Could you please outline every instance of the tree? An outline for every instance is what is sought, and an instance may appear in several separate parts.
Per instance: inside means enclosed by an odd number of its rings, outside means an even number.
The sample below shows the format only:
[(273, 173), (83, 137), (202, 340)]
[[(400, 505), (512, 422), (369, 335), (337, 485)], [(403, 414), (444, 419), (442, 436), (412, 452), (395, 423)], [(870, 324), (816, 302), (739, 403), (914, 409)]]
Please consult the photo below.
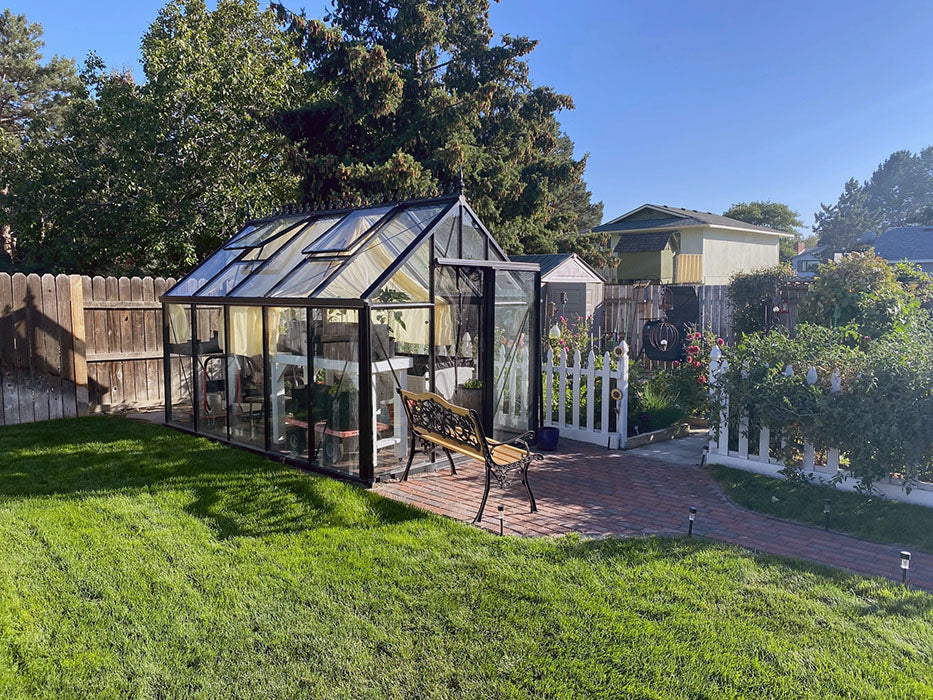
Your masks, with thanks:
[(882, 213), (869, 209), (868, 202), (868, 192), (852, 177), (845, 185), (844, 191), (835, 205), (820, 204), (821, 211), (816, 213), (814, 231), (819, 235), (819, 243), (828, 247), (830, 252), (843, 252), (860, 249), (867, 247), (858, 240), (866, 233), (877, 230), (882, 222)]
[[(26, 15), (15, 15), (7, 8), (0, 16), (0, 195), (3, 199), (3, 211), (8, 205), (9, 172), (13, 168), (22, 148), (30, 139), (41, 138), (59, 123), (63, 110), (73, 92), (78, 86), (73, 62), (56, 56), (43, 65), (41, 50), (44, 46), (42, 25), (28, 22)], [(12, 257), (14, 243), (7, 214), (0, 226), (0, 256)]]
[(722, 215), (752, 224), (761, 226), (765, 226), (795, 235), (792, 239), (782, 238), (780, 242), (780, 262), (786, 262), (796, 254), (795, 245), (801, 238), (799, 231), (804, 225), (798, 212), (791, 209), (788, 205), (768, 200), (734, 204)]
[(222, 0), (211, 13), (201, 0), (174, 0), (165, 7), (143, 40), (143, 63), (148, 82), (140, 86), (129, 75), (110, 72), (93, 55), (83, 73), (84, 95), (66, 110), (60, 136), (25, 150), (23, 164), (16, 170), (14, 226), (23, 244), (18, 264), (31, 269), (113, 273), (178, 274), (193, 265), (242, 224), (249, 208), (268, 209), (296, 197), (298, 179), (290, 171), (289, 144), (269, 127), (274, 112), (295, 105), (304, 91), (293, 44), (283, 35), (271, 10), (259, 11), (256, 0)]
[(783, 263), (771, 268), (765, 268), (745, 273), (737, 273), (732, 276), (727, 292), (729, 302), (733, 309), (733, 330), (737, 336), (762, 331), (768, 331), (776, 325), (776, 316), (772, 313), (773, 306), (784, 296), (788, 282), (794, 278), (794, 272), (787, 263)]
[(933, 225), (933, 145), (916, 154), (906, 150), (898, 151), (890, 155), (875, 171), (864, 187), (867, 194), (866, 206), (872, 211), (880, 214), (883, 228), (914, 224)]
[(274, 5), (299, 47), (312, 92), (303, 108), (282, 114), (278, 127), (300, 147), (298, 163), (304, 193), (310, 200), (376, 198), (395, 192), (440, 190), (463, 174), (468, 198), (505, 249), (511, 252), (556, 252), (558, 237), (593, 219), (593, 210), (582, 177), (586, 158), (574, 159), (570, 140), (560, 130), (555, 113), (573, 106), (569, 97), (531, 82), (526, 58), (536, 43), (525, 37), (505, 36), (496, 44), (488, 20), (489, 0), (440, 0), (392, 5), (368, 0), (337, 0), (322, 22)]

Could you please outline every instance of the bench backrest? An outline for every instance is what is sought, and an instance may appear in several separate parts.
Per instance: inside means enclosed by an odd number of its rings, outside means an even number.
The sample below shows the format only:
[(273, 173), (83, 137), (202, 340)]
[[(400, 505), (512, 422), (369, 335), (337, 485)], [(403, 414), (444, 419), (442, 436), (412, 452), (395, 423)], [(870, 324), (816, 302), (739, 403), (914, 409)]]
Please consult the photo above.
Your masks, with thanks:
[(417, 435), (433, 434), (441, 436), (454, 443), (483, 455), (489, 451), (478, 414), (474, 410), (452, 404), (439, 395), (430, 392), (418, 393), (398, 389), (409, 421), (410, 429)]

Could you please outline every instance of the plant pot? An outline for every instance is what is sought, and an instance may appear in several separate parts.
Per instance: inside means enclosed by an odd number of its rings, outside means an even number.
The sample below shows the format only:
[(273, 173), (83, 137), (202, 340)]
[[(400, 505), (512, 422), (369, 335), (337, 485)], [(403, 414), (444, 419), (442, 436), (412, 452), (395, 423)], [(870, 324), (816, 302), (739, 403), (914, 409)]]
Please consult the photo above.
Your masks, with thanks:
[(559, 428), (551, 426), (539, 427), (537, 434), (537, 447), (544, 451), (551, 451), (557, 449), (559, 438)]
[(462, 386), (456, 386), (452, 399), (453, 404), (474, 410), (482, 418), (483, 392), (483, 388), (469, 388)]

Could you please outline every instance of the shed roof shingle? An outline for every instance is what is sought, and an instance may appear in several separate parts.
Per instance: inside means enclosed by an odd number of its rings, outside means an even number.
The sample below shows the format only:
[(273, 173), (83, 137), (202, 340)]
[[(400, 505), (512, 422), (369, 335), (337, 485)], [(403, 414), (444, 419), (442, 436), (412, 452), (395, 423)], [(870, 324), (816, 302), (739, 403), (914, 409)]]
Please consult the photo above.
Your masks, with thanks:
[(617, 253), (634, 252), (655, 252), (663, 250), (668, 244), (671, 238), (672, 232), (667, 230), (658, 232), (631, 233), (622, 235), (616, 245), (615, 250)]
[(615, 232), (629, 230), (654, 229), (674, 229), (685, 226), (698, 225), (710, 225), (735, 227), (767, 233), (786, 236), (791, 235), (787, 232), (763, 226), (748, 223), (732, 218), (707, 212), (660, 205), (650, 205), (639, 206), (638, 212), (646, 207), (671, 214), (671, 216), (652, 219), (630, 220), (624, 217), (617, 221), (608, 223), (595, 227), (592, 231), (603, 232)]

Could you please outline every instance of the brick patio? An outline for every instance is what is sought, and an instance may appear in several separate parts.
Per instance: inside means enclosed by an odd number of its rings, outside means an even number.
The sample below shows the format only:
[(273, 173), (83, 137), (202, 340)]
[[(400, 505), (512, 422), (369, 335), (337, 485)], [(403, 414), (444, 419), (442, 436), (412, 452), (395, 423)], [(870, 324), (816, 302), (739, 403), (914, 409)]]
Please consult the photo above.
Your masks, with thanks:
[[(685, 534), (689, 505), (699, 508), (693, 534), (759, 551), (811, 560), (870, 575), (877, 575), (899, 580), (900, 547), (875, 543), (747, 511), (727, 501), (714, 478), (697, 466), (703, 438), (694, 437), (623, 452), (563, 440), (559, 451), (532, 466), (531, 479), (539, 511), (531, 515), (522, 485), (516, 484), (504, 492), (493, 485), (481, 527), (499, 532), (497, 506), (504, 505), (505, 533), (526, 536), (552, 536), (575, 532), (586, 536), (668, 534)], [(473, 519), (482, 495), (483, 471), (479, 462), (465, 462), (454, 477), (446, 470), (412, 476), (408, 482), (377, 483), (376, 490), (387, 497), (467, 522)], [(914, 551), (909, 580), (917, 586), (933, 591), (933, 556)]]

